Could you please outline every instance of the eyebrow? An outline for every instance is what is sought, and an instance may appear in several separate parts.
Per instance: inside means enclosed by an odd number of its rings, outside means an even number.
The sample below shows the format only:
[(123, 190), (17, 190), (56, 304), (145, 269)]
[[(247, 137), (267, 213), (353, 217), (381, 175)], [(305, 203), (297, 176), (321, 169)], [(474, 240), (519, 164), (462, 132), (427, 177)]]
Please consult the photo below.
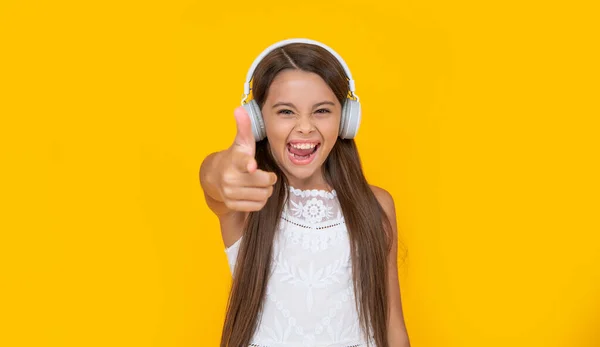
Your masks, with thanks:
[[(287, 106), (292, 108), (296, 108), (295, 107), (292, 103), (286, 102), (279, 102), (275, 104), (274, 103), (273, 108), (275, 108), (279, 106)], [(315, 108), (324, 105), (328, 105), (335, 106), (335, 104), (333, 102), (329, 101), (324, 101), (317, 103), (312, 107)]]

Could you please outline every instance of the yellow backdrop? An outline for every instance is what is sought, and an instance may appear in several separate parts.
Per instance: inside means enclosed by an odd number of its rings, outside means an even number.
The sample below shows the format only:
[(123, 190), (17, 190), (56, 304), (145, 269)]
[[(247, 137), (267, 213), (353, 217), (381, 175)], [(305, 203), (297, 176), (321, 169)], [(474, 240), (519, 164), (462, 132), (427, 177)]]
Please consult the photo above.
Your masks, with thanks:
[(272, 42), (291, 37), (307, 37), (326, 42), (344, 56), (354, 75), (364, 114), (357, 142), (369, 181), (390, 191), (395, 197), (401, 241), (407, 249), (399, 267), (407, 327), (414, 347), (600, 346), (600, 264), (598, 160), (598, 12), (584, 2), (508, 1), (272, 1), (5, 1), (0, 2), (0, 130), (2, 213), (0, 229), (1, 346), (218, 346), (230, 278), (218, 224), (205, 205), (198, 181), (198, 168), (206, 154), (230, 146), (235, 132), (233, 110), (239, 103), (245, 75), (254, 57)]

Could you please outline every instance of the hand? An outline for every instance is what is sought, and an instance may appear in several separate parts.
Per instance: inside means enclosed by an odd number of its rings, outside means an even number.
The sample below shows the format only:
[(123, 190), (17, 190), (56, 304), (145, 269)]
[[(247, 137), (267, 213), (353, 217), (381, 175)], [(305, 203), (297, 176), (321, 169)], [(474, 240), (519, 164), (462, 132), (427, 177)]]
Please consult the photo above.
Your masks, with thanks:
[(220, 163), (219, 189), (222, 200), (229, 209), (236, 211), (257, 211), (263, 208), (273, 191), (273, 186), (277, 179), (276, 173), (259, 170), (255, 158), (255, 140), (252, 132), (250, 119), (245, 109), (241, 106), (234, 111), (236, 122), (237, 131), (234, 142), (226, 152)]

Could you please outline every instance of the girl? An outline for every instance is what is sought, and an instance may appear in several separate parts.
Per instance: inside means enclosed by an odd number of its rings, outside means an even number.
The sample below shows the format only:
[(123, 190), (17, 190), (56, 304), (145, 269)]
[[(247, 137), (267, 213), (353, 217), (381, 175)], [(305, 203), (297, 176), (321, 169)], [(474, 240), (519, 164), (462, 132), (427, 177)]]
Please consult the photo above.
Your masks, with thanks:
[(397, 272), (397, 231), (393, 198), (386, 190), (368, 184), (364, 176), (354, 139), (360, 120), (360, 106), (354, 94), (354, 82), (344, 61), (330, 48), (316, 41), (297, 39), (275, 43), (256, 59), (248, 74), (243, 103), (247, 97), (251, 78), (253, 100), (234, 111), (238, 133), (229, 149), (208, 155), (200, 167), (200, 179), (208, 206), (218, 217), (233, 279), (221, 341), (221, 347), (359, 347), (409, 347), (409, 342), (403, 316)]

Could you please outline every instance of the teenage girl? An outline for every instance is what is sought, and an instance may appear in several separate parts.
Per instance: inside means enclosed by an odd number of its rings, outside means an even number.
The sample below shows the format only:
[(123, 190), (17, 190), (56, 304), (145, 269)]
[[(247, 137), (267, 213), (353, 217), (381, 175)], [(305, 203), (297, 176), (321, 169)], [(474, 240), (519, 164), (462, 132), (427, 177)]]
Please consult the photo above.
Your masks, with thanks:
[[(218, 217), (233, 279), (221, 340), (221, 347), (364, 347), (410, 347), (404, 320), (397, 273), (397, 229), (393, 198), (386, 190), (369, 184), (365, 179), (354, 139), (360, 122), (360, 105), (354, 91), (354, 81), (344, 61), (335, 51), (321, 43), (305, 39), (281, 41), (269, 47), (256, 59), (247, 75), (243, 105), (234, 111), (237, 128), (235, 140), (228, 149), (208, 155), (200, 167), (200, 180), (208, 206)], [(252, 100), (247, 102), (252, 79)]]

